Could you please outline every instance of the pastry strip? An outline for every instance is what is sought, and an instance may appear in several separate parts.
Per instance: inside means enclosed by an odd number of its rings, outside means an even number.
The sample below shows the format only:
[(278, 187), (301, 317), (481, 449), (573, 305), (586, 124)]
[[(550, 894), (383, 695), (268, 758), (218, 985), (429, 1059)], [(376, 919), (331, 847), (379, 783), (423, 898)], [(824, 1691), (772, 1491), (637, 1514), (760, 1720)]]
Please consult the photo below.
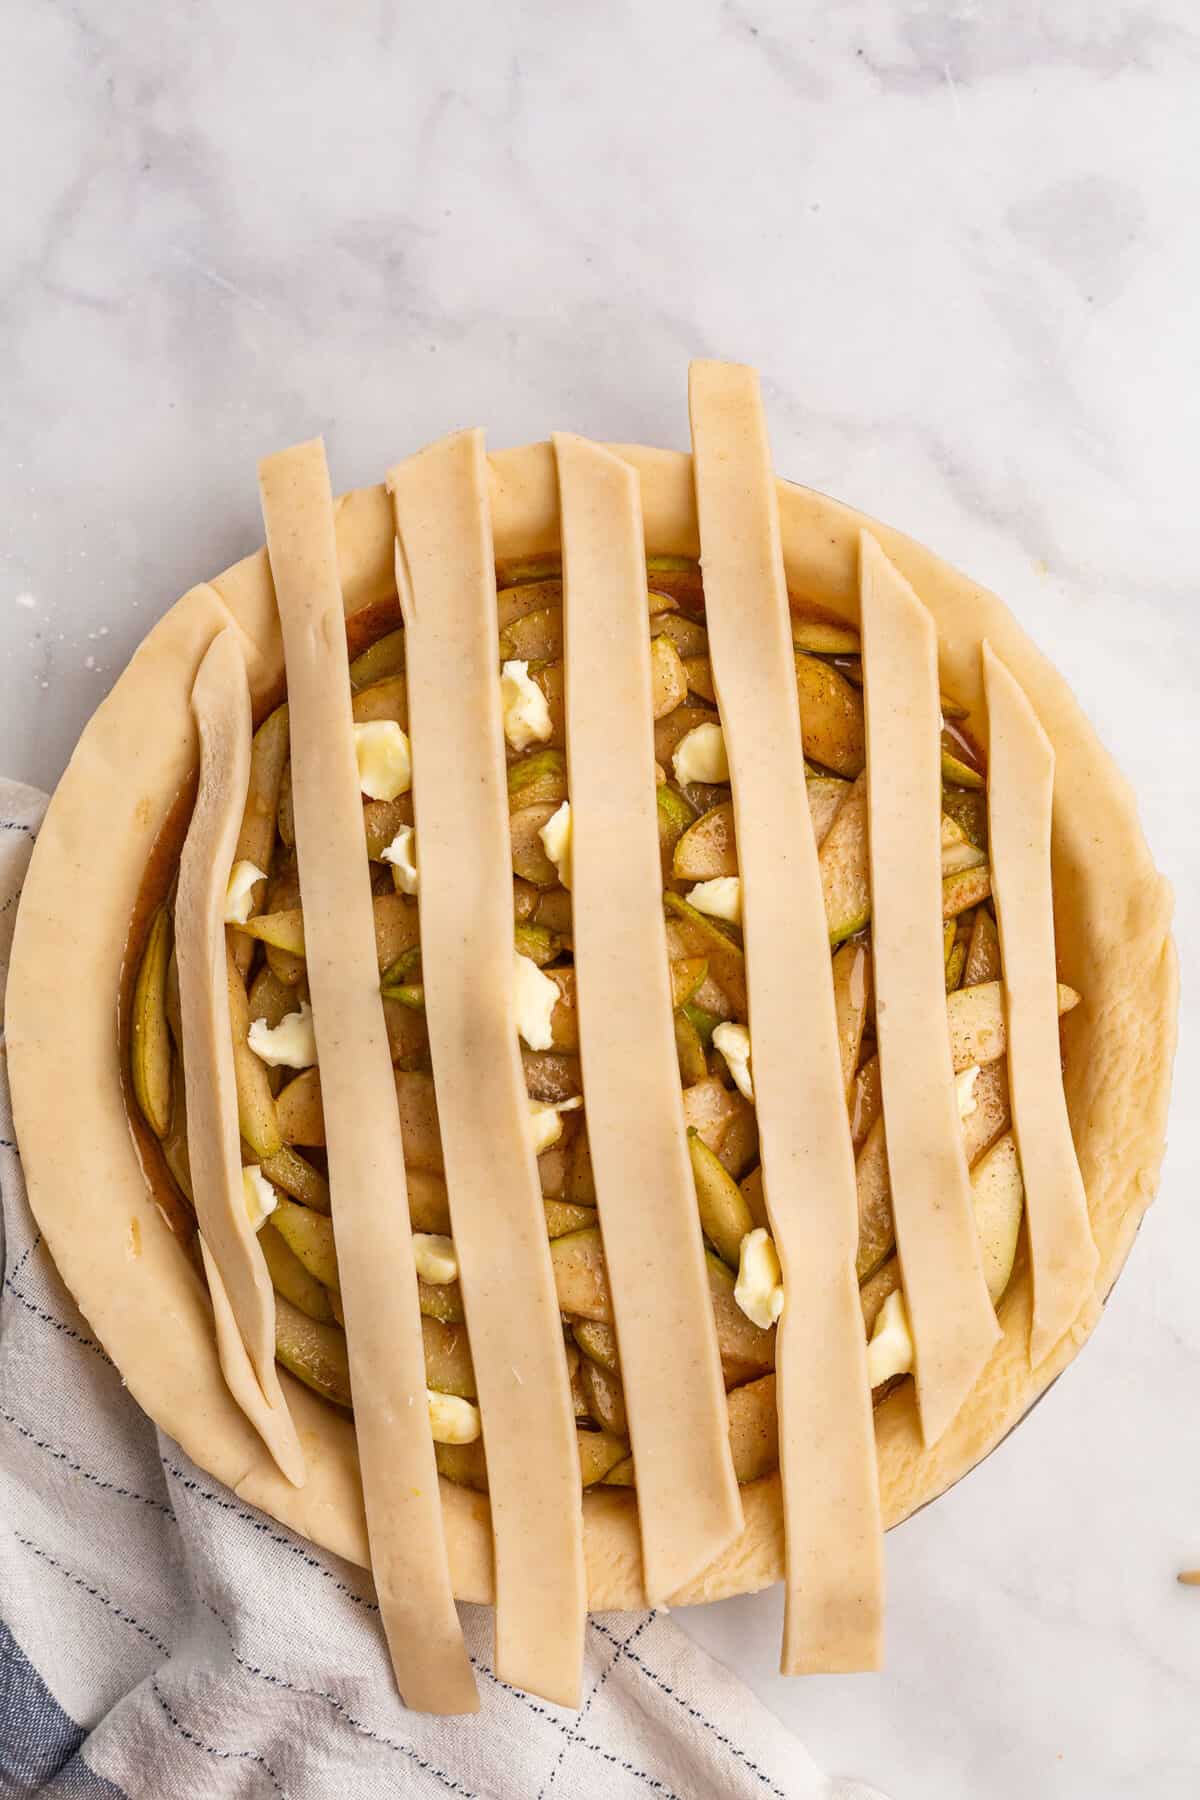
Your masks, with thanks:
[(426, 1395), (424, 1360), (396, 1092), (384, 1024), (352, 722), (343, 602), (339, 581), (332, 504), (323, 444), (316, 439), (266, 459), (258, 469), (267, 543), (283, 635), (289, 695), (296, 844), (305, 921), (306, 962), (319, 1060), (332, 1205), (372, 1570), (398, 1684), (406, 1704), (415, 1710), (447, 1713), (477, 1710), (478, 1698), (452, 1595)]
[(784, 1275), (785, 1303), (775, 1348), (786, 1553), (786, 1609), (781, 1669), (786, 1673), (853, 1671), (880, 1666), (884, 1580), (882, 1530), (870, 1389), (855, 1265), (858, 1228), (856, 1177), (840, 1054), (827, 923), (806, 786), (795, 668), (773, 472), (757, 376), (742, 366), (699, 361), (690, 368), (690, 409), (710, 652), (731, 775), (741, 876), (753, 1076), (766, 1204)]
[(389, 471), (397, 536), (397, 584), (404, 613), (420, 884), (422, 978), (453, 1232), (482, 1417), (495, 1557), (495, 1668), (504, 1681), (565, 1705), (579, 1705), (586, 1604), (579, 1453), (515, 1017), (512, 865), (499, 672), (495, 576), (483, 433), (471, 430), (447, 438)]
[(1068, 1117), (1061, 1069), (1051, 872), (1051, 832), (1055, 753), (1020, 685), (984, 641), (983, 662), (989, 729), (988, 809), (992, 886), (1000, 935), (1007, 1018), (1009, 1081), (1013, 1122), (1025, 1188), (1034, 1295), (1030, 1348), (1032, 1365), (1038, 1366), (1067, 1332), (1092, 1292), (1098, 1259)]
[(188, 1150), (195, 1205), (216, 1320), (220, 1363), (229, 1390), (257, 1429), (282, 1472), (297, 1487), (305, 1482), (304, 1458), (275, 1366), (275, 1299), (271, 1278), (247, 1212), (243, 1180), (229, 1003), (225, 911), (226, 890), (246, 798), (251, 742), (251, 704), (239, 634), (230, 627), (217, 634), (199, 667), (191, 693), (200, 746), (200, 779), (196, 802), (181, 855), (175, 921), (188, 1122)]
[(937, 1441), (957, 1414), (1001, 1335), (985, 1282), (956, 1098), (946, 1015), (942, 916), (940, 718), (936, 631), (931, 615), (869, 534), (859, 540), (877, 1034), (897, 1246), (916, 1353), (915, 1380), (923, 1437), (927, 1447)]
[(709, 1565), (742, 1529), (743, 1515), (729, 1444), (727, 1411), (683, 1114), (674, 1039), (656, 807), (645, 555), (637, 473), (607, 451), (574, 436), (556, 433), (563, 561), (567, 744), (572, 817), (572, 903), (581, 1056), (593, 1171), (613, 1303), (635, 1462), (645, 1588), (650, 1605), (660, 1604)]

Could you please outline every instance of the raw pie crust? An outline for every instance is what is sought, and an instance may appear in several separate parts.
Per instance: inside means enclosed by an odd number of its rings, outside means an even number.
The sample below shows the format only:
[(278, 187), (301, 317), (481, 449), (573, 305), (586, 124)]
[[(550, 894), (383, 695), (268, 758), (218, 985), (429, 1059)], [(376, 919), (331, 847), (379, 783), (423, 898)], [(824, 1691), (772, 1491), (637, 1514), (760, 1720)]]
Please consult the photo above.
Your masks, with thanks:
[[(284, 659), (268, 563), (261, 551), (185, 595), (152, 631), (84, 733), (43, 823), (17, 922), (5, 1020), (15, 1114), (32, 1206), (64, 1280), (143, 1409), (201, 1465), (251, 1503), (336, 1553), (366, 1565), (367, 1543), (352, 1423), (286, 1374), (280, 1376), (309, 1466), (306, 1486), (291, 1487), (230, 1395), (219, 1367), (209, 1300), (183, 1247), (158, 1210), (130, 1124), (117, 1015), (132, 922), (155, 842), (194, 782), (198, 752), (189, 698), (197, 668), (217, 632), (231, 625), (241, 633), (256, 712), (279, 693)], [(788, 587), (857, 627), (859, 535), (866, 527), (913, 587), (937, 624), (940, 683), (967, 707), (976, 736), (985, 742), (981, 649), (984, 638), (1023, 687), (1055, 751), (1053, 871), (1058, 974), (1084, 997), (1064, 1023), (1067, 1101), (1098, 1257), (1094, 1291), (1070, 1333), (1037, 1368), (1030, 1368), (1031, 1281), (1024, 1248), (999, 1307), (1001, 1336), (971, 1396), (931, 1448), (922, 1444), (913, 1382), (902, 1383), (875, 1412), (884, 1525), (892, 1525), (945, 1490), (1001, 1440), (1087, 1339), (1153, 1194), (1163, 1147), (1176, 1021), (1177, 963), (1169, 931), (1172, 898), (1143, 841), (1132, 796), (1063, 682), (999, 601), (907, 538), (813, 491), (778, 481), (780, 527)], [(543, 443), (488, 457), (495, 553), (502, 565), (559, 554), (558, 490), (552, 447)], [(393, 508), (381, 485), (347, 494), (336, 505), (337, 553), (347, 615), (395, 596)], [(634, 1493), (591, 1489), (583, 1496), (589, 1606), (596, 1610), (645, 1604)], [(746, 1528), (728, 1551), (674, 1597), (681, 1604), (759, 1589), (784, 1574), (779, 1475), (741, 1489)], [(691, 457), (672, 451), (613, 446), (639, 473), (647, 553), (695, 557), (699, 550)], [(486, 1495), (442, 1481), (442, 1504), (454, 1592), (464, 1601), (492, 1600), (492, 1551)], [(89, 977), (72, 987), (69, 1018), (62, 1012), (66, 971), (84, 969)]]

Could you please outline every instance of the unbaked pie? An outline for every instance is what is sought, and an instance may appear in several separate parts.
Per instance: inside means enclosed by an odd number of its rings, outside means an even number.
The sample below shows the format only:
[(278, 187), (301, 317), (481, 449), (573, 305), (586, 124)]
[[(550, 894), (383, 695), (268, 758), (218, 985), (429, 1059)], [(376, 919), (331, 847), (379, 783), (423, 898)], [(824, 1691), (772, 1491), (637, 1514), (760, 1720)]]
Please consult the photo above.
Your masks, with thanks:
[[(268, 549), (189, 593), (152, 633), (87, 731), (46, 817), (20, 911), (6, 1018), (17, 1124), (34, 1208), (66, 1280), (143, 1407), (203, 1465), (287, 1524), (373, 1568), (401, 1692), (414, 1707), (462, 1712), (477, 1703), (452, 1599), (495, 1600), (497, 1673), (557, 1701), (576, 1701), (586, 1609), (716, 1597), (786, 1578), (785, 1670), (875, 1668), (882, 1628), (882, 1531), (978, 1462), (1063, 1367), (1091, 1329), (1154, 1189), (1176, 1018), (1169, 894), (1143, 844), (1130, 797), (1061, 681), (997, 601), (897, 534), (773, 475), (754, 373), (706, 362), (691, 371), (693, 457), (571, 438), (487, 457), (480, 432), (458, 433), (395, 467), (386, 485), (333, 500), (319, 443), (279, 453), (259, 470)], [(65, 968), (92, 972), (72, 1034), (63, 1042)]]

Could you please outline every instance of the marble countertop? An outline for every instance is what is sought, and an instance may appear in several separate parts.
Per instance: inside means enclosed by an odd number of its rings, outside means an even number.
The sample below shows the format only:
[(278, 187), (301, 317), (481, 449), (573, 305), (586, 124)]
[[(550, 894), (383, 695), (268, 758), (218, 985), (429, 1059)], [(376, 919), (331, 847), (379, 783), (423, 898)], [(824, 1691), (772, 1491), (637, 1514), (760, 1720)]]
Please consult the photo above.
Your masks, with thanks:
[[(1200, 882), (1196, 781), (1200, 638), (1195, 619), (1200, 249), (1195, 182), (1200, 36), (1189, 0), (1061, 0), (1056, 6), (855, 0), (838, 7), (732, 0), (618, 9), (351, 0), (335, 8), (82, 0), (0, 14), (0, 149), (12, 183), (0, 223), (5, 375), (0, 425), (0, 771), (47, 787), (148, 625), (185, 589), (260, 541), (253, 467), (260, 452), (323, 430), (338, 486), (373, 481), (397, 454), (482, 415), (495, 444), (523, 442), (563, 423), (596, 437), (685, 444), (687, 356), (724, 353), (762, 366), (779, 468), (905, 527), (1003, 596), (1061, 666), (1139, 793), (1148, 836), (1177, 889), (1185, 985), (1196, 976)], [(1185, 1033), (1163, 1188), (1092, 1344), (1020, 1430), (956, 1490), (889, 1538), (889, 1670), (882, 1677), (785, 1683), (775, 1673), (780, 1607), (773, 1593), (679, 1616), (684, 1627), (742, 1672), (828, 1767), (874, 1780), (899, 1800), (1190, 1800), (1200, 1789), (1200, 1593), (1176, 1586), (1176, 1570), (1200, 1563), (1197, 1051)]]

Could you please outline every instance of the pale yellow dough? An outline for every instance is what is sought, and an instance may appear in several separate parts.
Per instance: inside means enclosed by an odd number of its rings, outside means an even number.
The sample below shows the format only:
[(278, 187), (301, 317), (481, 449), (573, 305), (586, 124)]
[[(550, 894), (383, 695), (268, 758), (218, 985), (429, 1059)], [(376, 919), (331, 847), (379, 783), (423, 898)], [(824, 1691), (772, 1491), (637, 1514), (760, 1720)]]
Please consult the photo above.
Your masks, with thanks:
[(1060, 1057), (1051, 868), (1052, 799), (1055, 761), (1053, 748), (1016, 680), (985, 641), (983, 659), (988, 715), (989, 784), (988, 793), (991, 878), (1003, 958), (1009, 1083), (1014, 1130), (1021, 1164), (1032, 1267), (1034, 1303), (1030, 1354), (1038, 1365), (1065, 1335), (1091, 1292), (1098, 1258), (1065, 1101)]
[(645, 1587), (651, 1603), (660, 1604), (700, 1575), (742, 1532), (742, 1512), (730, 1450), (724, 1389), (685, 1130), (674, 1041), (655, 794), (649, 638), (646, 629), (646, 579), (637, 486), (626, 465), (598, 447), (561, 433), (555, 439), (561, 489), (568, 758), (572, 813), (572, 896), (581, 1057), (591, 1153), (636, 1465)]
[[(87, 728), (44, 820), (19, 909), (5, 1020), (15, 1113), (32, 1206), (65, 1280), (141, 1406), (203, 1467), (278, 1520), (352, 1560), (366, 1563), (367, 1543), (352, 1424), (287, 1376), (282, 1378), (309, 1462), (305, 1489), (288, 1485), (229, 1394), (220, 1371), (207, 1298), (183, 1248), (155, 1208), (130, 1131), (117, 1007), (133, 914), (153, 845), (198, 760), (188, 695), (199, 663), (216, 632), (233, 623), (242, 635), (253, 696), (263, 706), (277, 691), (284, 664), (267, 556), (260, 551), (187, 594), (153, 630)], [(1000, 601), (910, 539), (823, 495), (781, 480), (777, 484), (785, 568), (790, 590), (857, 625), (859, 533), (866, 527), (919, 595), (937, 625), (940, 682), (968, 711), (968, 727), (984, 739), (980, 647), (985, 636), (1020, 682), (1056, 752), (1053, 867), (1060, 976), (1085, 997), (1065, 1023), (1066, 1097), (1099, 1257), (1093, 1292), (1068, 1335), (1036, 1370), (1028, 1362), (1032, 1285), (1023, 1257), (998, 1310), (1003, 1334), (967, 1403), (932, 1450), (922, 1446), (912, 1382), (903, 1383), (875, 1413), (884, 1525), (894, 1524), (953, 1484), (1012, 1428), (1086, 1340), (1155, 1190), (1163, 1146), (1176, 1027), (1177, 961), (1170, 936), (1171, 896), (1143, 841), (1133, 797), (1061, 677)], [(558, 554), (560, 525), (554, 452), (547, 442), (488, 457), (495, 553), (506, 560)], [(390, 498), (381, 484), (335, 502), (338, 567), (347, 614), (394, 595), (394, 530)], [(585, 1548), (591, 1608), (639, 1607), (644, 1601), (635, 1497), (612, 1488), (584, 1496)], [(780, 1484), (774, 1475), (742, 1490), (745, 1527), (736, 1543), (677, 1598), (694, 1601), (762, 1588), (783, 1574)], [(690, 457), (672, 451), (619, 445), (615, 452), (639, 472), (646, 546), (652, 554), (696, 557), (699, 547)], [(460, 1599), (492, 1599), (492, 1555), (486, 1496), (442, 1484), (451, 1574)], [(71, 992), (71, 1032), (62, 1032), (64, 971), (81, 966), (90, 978)], [(60, 1129), (67, 1095), (75, 1129)]]
[(318, 439), (266, 458), (259, 468), (260, 495), (286, 653), (296, 851), (304, 911), (306, 964), (320, 1068), (330, 1191), (372, 1570), (398, 1687), (408, 1706), (421, 1712), (460, 1713), (478, 1710), (478, 1694), (453, 1600), (426, 1394), (424, 1360), (399, 1113), (383, 1013), (354, 735), (333, 507), (323, 445)]
[(573, 1412), (517, 1035), (513, 980), (512, 873), (497, 644), (495, 583), (482, 432), (447, 438), (390, 471), (397, 532), (397, 572), (405, 618), (410, 723), (416, 755), (414, 800), (421, 853), (421, 950), (426, 1012), (452, 1223), (482, 1420), (495, 1539), (495, 1669), (502, 1679), (565, 1705), (578, 1705), (586, 1608), (579, 1463)]
[(835, 1672), (879, 1667), (882, 1652), (883, 1551), (870, 1387), (855, 1265), (858, 1230), (855, 1169), (840, 1053), (825, 907), (806, 787), (794, 658), (775, 491), (757, 376), (752, 370), (721, 363), (694, 363), (691, 370), (690, 401), (710, 653), (731, 771), (742, 888), (751, 1047), (765, 1199), (784, 1274), (785, 1303), (775, 1350), (787, 1564), (782, 1672)]
[(280, 1382), (274, 1356), (275, 1297), (270, 1274), (245, 1206), (229, 1000), (229, 969), (224, 920), (227, 875), (240, 830), (248, 785), (251, 741), (251, 707), (242, 652), (236, 632), (224, 630), (214, 639), (197, 672), (190, 699), (202, 746), (199, 788), (180, 862), (175, 923), (182, 1028), (186, 1058), (189, 1163), (203, 1255), (213, 1294), (219, 1356), (230, 1389), (261, 1435), (286, 1479), (299, 1486), (305, 1479), (304, 1457)]
[(915, 1349), (915, 1381), (924, 1442), (935, 1445), (960, 1412), (1000, 1334), (986, 1286), (959, 1117), (945, 1008), (941, 907), (941, 793), (937, 635), (933, 619), (903, 577), (866, 532), (860, 549), (863, 665), (867, 746), (873, 966), (882, 1094), (897, 1246)]

